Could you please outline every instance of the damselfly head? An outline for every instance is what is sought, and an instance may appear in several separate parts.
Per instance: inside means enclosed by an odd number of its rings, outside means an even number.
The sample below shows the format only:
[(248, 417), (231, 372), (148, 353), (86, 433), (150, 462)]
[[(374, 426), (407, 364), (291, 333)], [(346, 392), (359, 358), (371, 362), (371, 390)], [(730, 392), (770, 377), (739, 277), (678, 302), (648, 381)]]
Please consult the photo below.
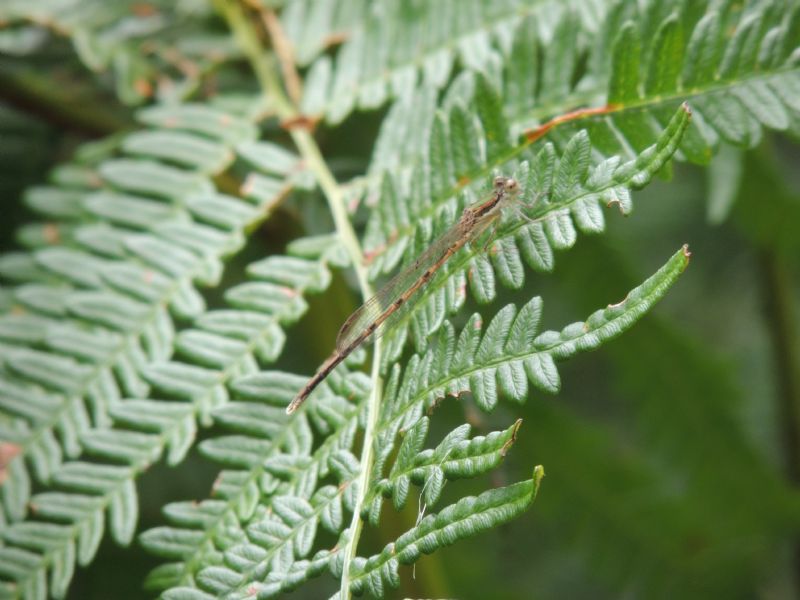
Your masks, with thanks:
[(514, 178), (502, 176), (496, 176), (493, 181), (493, 185), (494, 189), (498, 192), (515, 193), (518, 189), (518, 183)]
[(511, 193), (516, 193), (519, 188), (518, 182), (514, 178), (508, 177), (510, 178), (504, 178), (503, 186), (506, 192)]

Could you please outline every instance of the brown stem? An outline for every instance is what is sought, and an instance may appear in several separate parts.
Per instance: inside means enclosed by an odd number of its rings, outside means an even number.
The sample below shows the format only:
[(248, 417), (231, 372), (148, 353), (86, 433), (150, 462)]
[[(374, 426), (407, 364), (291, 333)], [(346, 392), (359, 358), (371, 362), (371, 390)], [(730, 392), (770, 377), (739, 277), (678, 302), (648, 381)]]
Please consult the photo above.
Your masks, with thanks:
[(605, 106), (579, 109), (563, 114), (556, 116), (538, 127), (525, 131), (523, 135), (528, 142), (533, 142), (539, 139), (549, 132), (553, 128), (568, 122), (606, 114), (613, 112), (622, 108), (620, 105), (610, 104)]
[(244, 0), (248, 5), (259, 13), (269, 36), (275, 54), (278, 59), (287, 93), (293, 104), (298, 107), (302, 97), (302, 83), (296, 68), (293, 49), (290, 41), (286, 35), (275, 12), (271, 9), (264, 6), (261, 0)]

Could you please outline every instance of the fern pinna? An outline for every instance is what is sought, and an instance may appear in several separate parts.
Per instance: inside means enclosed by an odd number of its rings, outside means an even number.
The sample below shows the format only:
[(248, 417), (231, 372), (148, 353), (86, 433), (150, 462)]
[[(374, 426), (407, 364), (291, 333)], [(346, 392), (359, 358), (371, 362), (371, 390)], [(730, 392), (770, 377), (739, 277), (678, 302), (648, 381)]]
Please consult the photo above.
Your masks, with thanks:
[[(512, 420), (496, 431), (474, 436), (467, 424), (429, 440), (437, 406), (452, 396), (470, 395), (481, 410), (491, 412), (502, 398), (521, 403), (535, 390), (554, 394), (561, 387), (556, 362), (605, 342), (628, 328), (667, 292), (688, 263), (689, 251), (682, 247), (654, 274), (620, 301), (558, 331), (540, 331), (541, 298), (496, 308), (499, 287), (522, 290), (527, 270), (553, 272), (555, 255), (574, 246), (578, 232), (601, 233), (608, 213), (631, 212), (631, 192), (670, 169), (670, 158), (707, 164), (722, 142), (749, 148), (769, 129), (794, 129), (798, 126), (800, 8), (790, 2), (599, 2), (481, 1), (424, 3), (298, 0), (287, 4), (278, 21), (305, 75), (303, 96), (296, 104), (279, 84), (277, 57), (264, 48), (254, 24), (263, 14), (233, 0), (212, 2), (237, 40), (211, 64), (247, 59), (263, 94), (152, 106), (136, 113), (143, 129), (81, 147), (72, 161), (53, 170), (48, 184), (29, 189), (24, 200), (44, 221), (21, 228), (17, 238), (25, 250), (2, 257), (0, 274), (8, 284), (0, 296), (0, 431), (2, 435), (2, 593), (11, 597), (65, 596), (76, 566), (91, 563), (106, 529), (123, 546), (134, 540), (138, 513), (136, 479), (157, 459), (177, 466), (193, 446), (222, 467), (209, 499), (165, 505), (166, 524), (141, 533), (141, 544), (166, 561), (147, 578), (148, 587), (171, 599), (275, 597), (326, 574), (327, 594), (386, 596), (421, 555), (507, 522), (527, 510), (537, 494), (544, 469), (531, 465), (531, 478), (452, 501), (442, 494), (447, 482), (492, 472), (532, 425)], [(420, 303), (371, 351), (372, 374), (362, 372), (363, 351), (334, 371), (308, 403), (289, 419), (283, 409), (306, 379), (301, 375), (262, 370), (281, 356), (288, 328), (307, 311), (304, 295), (328, 289), (331, 267), (354, 266), (362, 295), (370, 293), (372, 281), (410, 262), (483, 194), (496, 173), (518, 180), (526, 219), (509, 212), (493, 237), (459, 250), (420, 293)], [(311, 190), (316, 181), (326, 198), (337, 232), (298, 239), (283, 253), (250, 263), (245, 280), (224, 289), (225, 308), (209, 308), (200, 289), (222, 285), (226, 258), (242, 252), (246, 238), (284, 199)], [(307, 125), (317, 119), (334, 128), (357, 109), (373, 109), (391, 100), (364, 174), (340, 185), (332, 176)], [(379, 525), (389, 502), (400, 511), (410, 499), (419, 503), (419, 521), (374, 553), (360, 545), (363, 529)], [(101, 18), (84, 30), (55, 27), (90, 55), (86, 39), (115, 43)], [(13, 2), (6, 20), (30, 26), (42, 20), (35, 10)], [(198, 426), (213, 425), (213, 435), (197, 444)], [(471, 298), (481, 309), (466, 320), (461, 313)], [(351, 224), (367, 214), (361, 242)], [(292, 144), (288, 147), (275, 124), (283, 124)], [(123, 100), (141, 101), (124, 86)], [(50, 24), (64, 16), (52, 10)]]

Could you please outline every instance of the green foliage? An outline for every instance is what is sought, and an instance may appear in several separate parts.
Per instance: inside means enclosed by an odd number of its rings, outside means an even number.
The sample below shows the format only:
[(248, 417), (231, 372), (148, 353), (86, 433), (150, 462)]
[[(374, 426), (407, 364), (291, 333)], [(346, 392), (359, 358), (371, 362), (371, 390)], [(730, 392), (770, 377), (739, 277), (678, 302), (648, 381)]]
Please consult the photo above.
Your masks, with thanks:
[(477, 497), (467, 497), (446, 508), (438, 514), (425, 517), (419, 524), (386, 547), (383, 552), (364, 561), (355, 561), (355, 574), (353, 580), (354, 594), (360, 594), (367, 589), (375, 596), (383, 597), (386, 586), (397, 587), (399, 583), (398, 564), (410, 564), (419, 559), (421, 553), (430, 554), (443, 545), (447, 545), (486, 529), (500, 525), (516, 517), (530, 505), (535, 497), (539, 483), (544, 474), (542, 467), (537, 467), (531, 480), (518, 483), (508, 487), (490, 490)]
[(63, 36), (71, 42), (78, 57), (85, 67), (99, 74), (112, 73), (114, 90), (121, 101), (130, 104), (139, 104), (152, 97), (167, 100), (181, 99), (196, 91), (210, 72), (222, 64), (241, 55), (228, 36), (210, 28), (213, 13), (204, 2), (158, 2), (143, 4), (129, 0), (110, 3), (99, 0), (33, 0), (7, 0), (0, 9), (0, 21), (9, 25), (7, 29), (0, 30), (0, 48), (11, 55), (24, 56), (32, 54), (46, 45), (51, 36)]
[[(480, 303), (488, 303), (496, 297), (495, 281), (517, 290), (524, 284), (523, 258), (534, 270), (552, 271), (554, 250), (568, 249), (576, 242), (576, 228), (589, 234), (604, 230), (604, 218), (601, 205), (618, 205), (623, 215), (631, 211), (630, 188), (644, 186), (673, 153), (689, 122), (689, 112), (685, 107), (680, 109), (656, 143), (642, 152), (636, 159), (621, 164), (616, 156), (590, 168), (591, 143), (585, 132), (577, 134), (568, 143), (562, 156), (558, 159), (552, 145), (546, 145), (527, 162), (522, 162), (516, 175), (522, 187), (520, 201), (525, 207), (526, 219), (518, 219), (500, 232), (487, 258), (478, 245), (449, 260), (444, 274), (434, 278), (421, 294), (425, 309), (411, 314), (387, 336), (387, 360), (394, 360), (402, 351), (410, 325), (419, 349), (424, 346), (426, 337), (438, 329), (446, 315), (458, 311), (467, 297), (454, 292), (467, 286), (467, 276), (460, 271), (468, 268), (469, 289)], [(448, 140), (444, 128), (434, 129), (429, 154), (438, 154), (439, 169), (421, 168), (411, 175), (413, 183), (407, 195), (399, 193), (400, 184), (387, 183), (382, 186), (382, 205), (368, 225), (369, 245), (375, 247), (371, 269), (376, 272), (393, 270), (404, 251), (409, 262), (433, 239), (445, 229), (463, 206), (473, 203), (477, 196), (468, 188), (455, 196), (457, 180), (476, 179), (514, 149), (496, 142), (495, 157), (466, 157), (467, 166), (460, 168), (454, 163), (464, 148), (461, 142), (492, 128), (477, 126), (488, 120), (502, 118), (488, 107), (495, 106), (492, 90), (485, 84), (479, 87), (475, 104), (485, 106), (478, 111), (479, 119), (469, 132), (453, 132)]]
[[(541, 424), (506, 418), (537, 391), (556, 394), (562, 386), (557, 362), (598, 347), (630, 328), (670, 289), (689, 262), (685, 245), (643, 283), (604, 290), (606, 301), (632, 286), (626, 298), (558, 330), (542, 330), (542, 298), (528, 293), (525, 265), (538, 274), (554, 272), (556, 253), (574, 248), (578, 233), (604, 233), (607, 207), (630, 215), (633, 191), (670, 172), (672, 158), (706, 165), (725, 143), (751, 149), (768, 130), (798, 131), (800, 7), (788, 2), (569, 2), (454, 0), (428, 3), (300, 0), (275, 4), (306, 86), (297, 108), (277, 84), (280, 42), (263, 47), (254, 26), (272, 17), (229, 0), (198, 2), (157, 5), (155, 15), (130, 13), (127, 3), (83, 3), (13, 2), (0, 9), (0, 49), (15, 45), (27, 57), (45, 44), (44, 29), (66, 37), (93, 72), (113, 71), (120, 101), (142, 103), (142, 80), (162, 80), (161, 102), (135, 112), (140, 128), (84, 144), (42, 184), (26, 189), (23, 202), (41, 219), (17, 230), (18, 250), (0, 257), (0, 539), (0, 590), (4, 597), (64, 597), (78, 565), (90, 565), (106, 532), (123, 547), (135, 540), (140, 514), (137, 480), (157, 461), (179, 466), (193, 449), (221, 468), (209, 498), (165, 504), (165, 522), (138, 535), (145, 549), (165, 562), (151, 572), (145, 585), (168, 599), (276, 597), (327, 574), (328, 594), (385, 596), (402, 583), (400, 566), (521, 517), (536, 497), (544, 471), (524, 452), (525, 479), (472, 493), (469, 485), (498, 470), (525, 432), (535, 437)], [(362, 373), (363, 351), (335, 370), (294, 416), (283, 411), (306, 378), (288, 372), (284, 355), (288, 332), (308, 310), (306, 297), (332, 288), (331, 267), (355, 266), (362, 285), (409, 264), (484, 194), (496, 173), (516, 177), (521, 191), (496, 228), (459, 250), (419, 292), (419, 300), (374, 350), (372, 375)], [(305, 125), (317, 118), (332, 128), (392, 101), (373, 140), (373, 159), (340, 188)], [(337, 231), (297, 239), (283, 252), (252, 260), (253, 233), (275, 220), (279, 204), (289, 196), (312, 231), (331, 231), (309, 204), (319, 182)], [(771, 496), (762, 504), (780, 520), (797, 509), (780, 484), (746, 451), (741, 463)], [(473, 397), (476, 407), (501, 419), (474, 431), (461, 414), (454, 428), (435, 413), (451, 397)], [(542, 421), (579, 447), (579, 421), (542, 405)], [(418, 499), (417, 521), (386, 532), (383, 525)], [(579, 472), (578, 459), (567, 449), (554, 463), (567, 473)], [(239, 75), (242, 57), (251, 62), (261, 94)], [(590, 486), (657, 469), (640, 464)], [(381, 551), (368, 548), (361, 538), (365, 527), (380, 538)], [(667, 540), (653, 552), (670, 559), (680, 552)], [(202, 85), (217, 72), (221, 94), (206, 93)], [(176, 55), (190, 63), (167, 85)], [(731, 424), (724, 442), (742, 447)], [(463, 310), (473, 300), (478, 311), (464, 321)], [(635, 375), (633, 357), (619, 361)], [(309, 351), (300, 368), (313, 371)], [(360, 242), (350, 222), (364, 226)], [(647, 384), (630, 383), (644, 397)], [(199, 443), (199, 430), (214, 425)]]
[[(245, 228), (262, 219), (283, 184), (275, 175), (253, 173), (248, 202), (217, 193), (198, 161), (188, 170), (142, 158), (141, 132), (132, 135), (139, 145), (132, 151), (126, 137), (117, 146), (121, 153), (134, 152), (138, 158), (113, 158), (61, 168), (53, 175), (54, 186), (32, 189), (26, 199), (41, 213), (65, 218), (65, 244), (39, 248), (4, 263), (5, 273), (23, 282), (15, 289), (14, 300), (27, 314), (6, 314), (1, 324), (3, 340), (16, 345), (3, 352), (5, 410), (22, 417), (10, 439), (20, 449), (10, 466), (4, 504), (12, 521), (24, 518), (31, 478), (22, 465), (27, 455), (37, 479), (75, 494), (60, 494), (60, 502), (74, 504), (67, 515), (44, 509), (41, 514), (73, 522), (70, 526), (51, 525), (62, 533), (39, 540), (24, 522), (9, 526), (5, 534), (21, 546), (47, 552), (29, 576), (33, 586), (77, 540), (82, 549), (78, 556), (82, 565), (91, 561), (104, 528), (104, 512), (107, 508), (112, 536), (123, 545), (131, 541), (137, 518), (134, 478), (164, 452), (172, 465), (181, 461), (194, 441), (197, 420), (208, 422), (210, 411), (227, 397), (223, 378), (255, 370), (258, 359), (273, 361), (285, 341), (282, 325), (295, 321), (305, 309), (300, 292), (325, 288), (330, 277), (325, 265), (337, 255), (332, 241), (298, 242), (299, 257), (269, 257), (249, 267), (255, 281), (228, 288), (227, 294), (238, 311), (207, 310), (192, 281), (214, 284), (222, 274), (220, 258), (242, 247)], [(217, 157), (228, 157), (220, 169), (235, 160), (235, 146), (241, 143), (249, 161), (271, 157), (272, 172), (285, 174), (295, 165), (265, 142), (248, 142), (255, 130), (245, 120), (207, 106), (146, 110), (140, 118), (147, 123), (165, 123), (180, 132), (184, 145), (197, 131), (212, 137), (200, 138), (200, 149), (211, 148)], [(64, 589), (70, 578), (75, 556), (73, 549), (68, 567), (53, 571), (53, 588)], [(156, 158), (177, 160), (187, 152), (180, 146), (159, 145)], [(43, 308), (40, 275), (59, 287)], [(195, 327), (175, 333), (174, 318), (193, 318)], [(107, 464), (63, 460), (83, 453), (102, 458)], [(152, 399), (155, 389), (173, 398), (191, 399), (190, 404)], [(173, 352), (191, 362), (166, 361)], [(30, 499), (37, 511), (42, 494)], [(69, 213), (65, 214), (63, 198), (68, 198)]]
[(433, 3), (376, 2), (367, 7), (362, 0), (338, 0), (330, 3), (297, 2), (289, 5), (286, 15), (288, 32), (297, 43), (298, 58), (303, 66), (322, 49), (320, 43), (333, 37), (331, 32), (344, 25), (348, 31), (348, 37), (333, 62), (326, 54), (314, 60), (310, 67), (302, 109), (307, 114), (322, 114), (330, 123), (339, 123), (356, 108), (365, 109), (377, 107), (392, 98), (401, 98), (420, 84), (426, 89), (440, 89), (448, 83), (456, 61), (472, 71), (487, 71), (503, 60), (498, 52), (508, 41), (508, 34), (524, 17), (529, 17), (539, 31), (551, 33), (560, 16), (575, 13), (583, 16), (581, 26), (592, 30), (605, 9), (602, 5), (584, 0), (557, 1), (509, 0), (490, 2), (483, 0), (445, 0)]

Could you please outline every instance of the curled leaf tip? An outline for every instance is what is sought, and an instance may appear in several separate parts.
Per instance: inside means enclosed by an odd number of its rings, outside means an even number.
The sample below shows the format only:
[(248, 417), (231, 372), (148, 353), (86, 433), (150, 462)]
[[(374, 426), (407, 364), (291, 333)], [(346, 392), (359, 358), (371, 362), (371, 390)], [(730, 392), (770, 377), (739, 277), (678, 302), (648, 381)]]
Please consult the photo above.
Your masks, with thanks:
[(515, 443), (517, 436), (518, 431), (522, 423), (522, 419), (518, 419), (512, 427), (513, 427), (511, 438), (505, 443), (501, 449), (500, 454), (504, 458), (511, 446)]
[(685, 260), (684, 261), (683, 269), (685, 269), (688, 264), (689, 264), (692, 253), (690, 252), (688, 244), (684, 244), (682, 247), (682, 253)]
[(542, 479), (545, 475), (544, 469), (542, 465), (538, 465), (534, 467), (533, 473), (533, 477), (534, 487), (535, 491), (538, 491), (538, 488)]

